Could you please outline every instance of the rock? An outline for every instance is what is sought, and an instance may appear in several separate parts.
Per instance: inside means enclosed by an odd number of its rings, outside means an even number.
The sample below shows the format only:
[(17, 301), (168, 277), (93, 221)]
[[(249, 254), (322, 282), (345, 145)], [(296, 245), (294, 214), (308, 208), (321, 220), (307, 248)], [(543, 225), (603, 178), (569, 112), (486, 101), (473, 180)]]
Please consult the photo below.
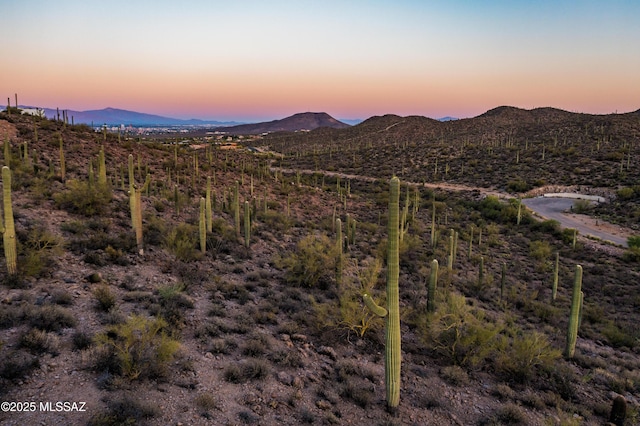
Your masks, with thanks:
[(336, 361), (338, 356), (334, 349), (330, 347), (326, 346), (320, 346), (317, 351), (319, 354), (328, 356), (334, 361)]
[(303, 379), (299, 377), (295, 377), (292, 382), (292, 386), (298, 389), (302, 389), (304, 387), (304, 383)]
[(291, 339), (295, 341), (306, 341), (308, 336), (298, 333), (291, 335)]
[(316, 407), (322, 410), (327, 410), (331, 408), (331, 404), (328, 401), (324, 400), (318, 400), (316, 403)]
[(283, 371), (281, 371), (277, 373), (277, 380), (286, 385), (291, 385), (293, 381), (293, 377), (289, 374)]

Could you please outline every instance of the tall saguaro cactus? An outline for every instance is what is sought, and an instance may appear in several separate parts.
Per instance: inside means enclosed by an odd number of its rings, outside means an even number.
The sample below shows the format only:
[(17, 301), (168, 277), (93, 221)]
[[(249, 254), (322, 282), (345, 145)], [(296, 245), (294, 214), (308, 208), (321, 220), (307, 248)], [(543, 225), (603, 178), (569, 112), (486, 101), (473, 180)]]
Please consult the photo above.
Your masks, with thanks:
[(212, 223), (213, 219), (212, 213), (211, 194), (211, 177), (207, 176), (206, 190), (205, 203), (205, 208), (206, 226), (208, 233), (213, 231)]
[(59, 145), (60, 167), (60, 176), (63, 183), (65, 180), (66, 172), (66, 168), (64, 152), (63, 145), (63, 140), (61, 135), (59, 135)]
[(567, 332), (567, 339), (565, 351), (565, 356), (572, 359), (575, 353), (575, 348), (577, 340), (581, 294), (582, 276), (582, 269), (581, 265), (576, 265), (575, 271), (574, 284), (571, 307), (569, 322)]
[(250, 246), (250, 234), (251, 226), (250, 207), (250, 202), (245, 200), (244, 207), (244, 231), (245, 245), (248, 249)]
[(141, 195), (150, 184), (150, 175), (146, 174), (146, 179), (144, 184), (140, 189), (136, 186), (134, 178), (133, 163), (133, 156), (130, 154), (128, 158), (129, 185), (130, 207), (132, 223), (132, 227), (135, 231), (138, 250), (140, 254), (143, 254), (143, 242), (142, 219), (142, 208)]
[(437, 260), (433, 259), (431, 263), (431, 270), (429, 282), (428, 291), (427, 312), (435, 312), (435, 300), (437, 284), (438, 270), (439, 265)]
[(390, 182), (387, 263), (387, 309), (376, 305), (370, 295), (365, 293), (363, 297), (365, 304), (375, 314), (382, 317), (386, 317), (385, 358), (385, 380), (387, 407), (390, 411), (395, 411), (399, 405), (401, 377), (401, 346), (399, 304), (399, 288), (398, 284), (399, 278), (399, 207), (400, 181), (395, 175)]
[(556, 251), (555, 256), (555, 260), (553, 276), (552, 291), (552, 303), (554, 303), (557, 297), (558, 282), (559, 276), (559, 252)]
[(107, 180), (106, 165), (104, 148), (102, 147), (100, 148), (98, 159), (98, 185), (101, 186), (106, 186), (107, 184)]
[(200, 249), (203, 254), (206, 252), (206, 234), (207, 230), (206, 229), (205, 210), (205, 206), (206, 200), (202, 197), (200, 198), (199, 213), (199, 231)]
[(17, 261), (16, 238), (13, 213), (12, 209), (11, 192), (11, 171), (9, 167), (3, 165), (2, 172), (4, 221), (0, 230), (3, 234), (3, 242), (8, 274), (14, 276), (17, 272)]
[(339, 287), (342, 283), (342, 278), (343, 256), (343, 247), (342, 224), (341, 220), (342, 219), (338, 218), (335, 220), (336, 236), (336, 282)]

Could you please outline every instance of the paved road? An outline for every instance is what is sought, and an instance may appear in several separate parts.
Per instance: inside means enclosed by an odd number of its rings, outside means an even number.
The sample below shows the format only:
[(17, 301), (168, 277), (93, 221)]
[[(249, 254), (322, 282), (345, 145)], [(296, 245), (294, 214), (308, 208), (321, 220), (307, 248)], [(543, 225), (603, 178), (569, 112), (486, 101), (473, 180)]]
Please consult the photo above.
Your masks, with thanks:
[[(627, 248), (626, 238), (586, 224), (562, 213), (568, 211), (576, 200), (575, 198), (549, 197), (537, 197), (535, 198), (522, 199), (523, 204), (536, 213), (544, 218), (556, 220), (565, 228), (573, 228), (578, 229), (580, 235), (589, 235)], [(501, 198), (510, 198), (509, 194), (484, 188), (469, 187), (464, 185), (441, 183), (427, 183), (423, 186), (455, 191), (468, 191), (477, 190), (486, 195), (491, 195)], [(358, 175), (347, 174), (338, 172), (324, 171), (286, 169), (271, 167), (272, 172), (276, 170), (286, 173), (296, 173), (309, 174), (320, 173), (329, 176), (338, 176), (345, 179), (361, 180), (366, 181), (375, 181), (376, 179), (371, 177)], [(422, 183), (403, 182), (412, 185), (422, 185)]]
[(626, 238), (621, 236), (612, 234), (603, 229), (598, 229), (589, 226), (565, 214), (569, 210), (576, 200), (568, 198), (559, 198), (537, 197), (536, 198), (524, 199), (522, 201), (527, 207), (537, 213), (544, 218), (556, 220), (565, 228), (574, 228), (578, 230), (581, 235), (588, 235), (626, 247), (627, 245)]

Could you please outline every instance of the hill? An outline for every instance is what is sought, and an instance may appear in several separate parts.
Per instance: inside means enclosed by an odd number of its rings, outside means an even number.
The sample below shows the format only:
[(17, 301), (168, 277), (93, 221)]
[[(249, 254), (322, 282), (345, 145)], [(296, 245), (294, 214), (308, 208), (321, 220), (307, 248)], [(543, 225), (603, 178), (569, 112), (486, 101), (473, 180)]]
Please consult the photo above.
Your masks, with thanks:
[(339, 121), (326, 113), (305, 112), (296, 114), (282, 119), (266, 122), (225, 127), (218, 130), (233, 134), (255, 134), (279, 132), (287, 132), (308, 131), (324, 127), (337, 129), (341, 129), (350, 127), (349, 125)]

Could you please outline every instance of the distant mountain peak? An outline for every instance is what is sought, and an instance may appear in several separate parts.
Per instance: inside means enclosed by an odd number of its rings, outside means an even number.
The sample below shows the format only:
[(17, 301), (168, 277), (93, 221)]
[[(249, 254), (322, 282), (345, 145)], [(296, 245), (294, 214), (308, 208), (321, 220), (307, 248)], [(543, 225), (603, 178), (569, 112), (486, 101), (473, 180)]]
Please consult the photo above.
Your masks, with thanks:
[(228, 133), (243, 134), (252, 134), (269, 133), (283, 131), (287, 132), (304, 131), (309, 131), (324, 127), (339, 129), (350, 127), (350, 125), (342, 122), (334, 118), (325, 112), (303, 112), (281, 119), (258, 123), (226, 127), (219, 129)]

